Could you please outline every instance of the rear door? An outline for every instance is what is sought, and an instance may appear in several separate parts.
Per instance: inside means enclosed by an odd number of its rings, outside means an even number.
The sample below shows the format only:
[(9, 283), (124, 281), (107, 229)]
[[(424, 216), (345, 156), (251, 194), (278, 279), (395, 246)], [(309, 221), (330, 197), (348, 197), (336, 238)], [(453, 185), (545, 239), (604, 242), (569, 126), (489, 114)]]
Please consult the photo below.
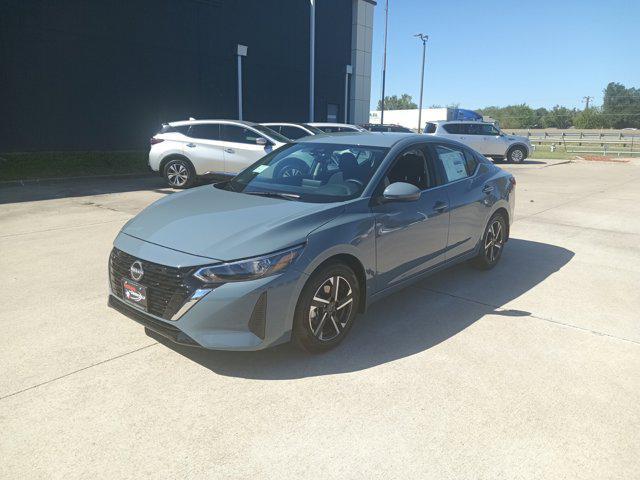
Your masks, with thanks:
[(477, 151), (484, 154), (484, 150), (486, 149), (487, 145), (484, 138), (483, 124), (479, 123), (468, 123), (464, 124), (466, 133), (464, 140), (462, 142)]
[[(272, 142), (267, 139), (259, 133), (249, 128), (231, 124), (221, 124), (221, 142), (223, 146), (224, 158), (224, 171), (226, 174), (235, 175), (273, 150)], [(262, 138), (266, 141), (266, 145), (260, 145), (256, 143), (258, 138)]]
[(198, 175), (202, 175), (206, 173), (220, 173), (224, 172), (224, 158), (223, 145), (220, 139), (220, 124), (196, 124), (191, 126), (188, 132), (189, 140), (185, 145), (184, 150), (185, 154), (193, 164)]
[(474, 249), (484, 230), (484, 223), (492, 204), (488, 199), (491, 191), (483, 191), (489, 174), (488, 169), (482, 168), (472, 152), (465, 148), (443, 143), (436, 143), (431, 145), (432, 150), (437, 160), (437, 165), (441, 172), (440, 176), (445, 183), (442, 188), (446, 190), (449, 202), (450, 223), (447, 244), (447, 260), (461, 255)]

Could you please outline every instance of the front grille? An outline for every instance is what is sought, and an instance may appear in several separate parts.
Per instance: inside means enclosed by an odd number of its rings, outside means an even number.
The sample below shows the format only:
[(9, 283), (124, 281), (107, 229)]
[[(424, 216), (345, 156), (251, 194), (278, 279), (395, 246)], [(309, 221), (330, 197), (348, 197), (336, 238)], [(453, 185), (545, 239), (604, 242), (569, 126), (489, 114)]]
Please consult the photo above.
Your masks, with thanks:
[(119, 298), (123, 298), (123, 289), (122, 282), (123, 278), (131, 279), (130, 268), (133, 262), (137, 260), (141, 262), (144, 273), (142, 278), (139, 282), (147, 288), (148, 312), (163, 319), (170, 319), (180, 308), (197, 287), (197, 282), (190, 274), (193, 268), (179, 268), (166, 266), (136, 258), (114, 247), (111, 253), (109, 264), (110, 282), (113, 293)]

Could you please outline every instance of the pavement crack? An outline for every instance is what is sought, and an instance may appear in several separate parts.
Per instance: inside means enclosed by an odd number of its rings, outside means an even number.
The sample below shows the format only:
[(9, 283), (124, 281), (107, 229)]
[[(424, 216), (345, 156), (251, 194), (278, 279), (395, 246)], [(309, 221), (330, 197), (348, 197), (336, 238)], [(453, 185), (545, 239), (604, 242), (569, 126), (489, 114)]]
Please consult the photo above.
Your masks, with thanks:
[(25, 392), (48, 384), (86, 370), (118, 359), (143, 350), (158, 344), (158, 342), (154, 342), (141, 347), (112, 357), (92, 364), (43, 382), (0, 397), (0, 401), (5, 399)]
[[(640, 346), (640, 341), (635, 340), (587, 328), (574, 325), (550, 318), (537, 315), (527, 311), (528, 315), (518, 315), (521, 316), (526, 316), (534, 319), (551, 323), (569, 328), (578, 330), (600, 336), (608, 337), (614, 339), (635, 344)], [(498, 312), (507, 312), (514, 311), (511, 309), (506, 309), (499, 306), (447, 292), (437, 290), (430, 288), (414, 286), (414, 288), (450, 297), (489, 308)]]
[(16, 233), (10, 234), (0, 235), (0, 239), (20, 236), (34, 234), (50, 232), (52, 231), (65, 230), (101, 225), (117, 222), (122, 222), (122, 219), (115, 219), (117, 220), (112, 220), (101, 222), (90, 223), (86, 224), (70, 226), (62, 227), (55, 227), (47, 229), (30, 231), (26, 232)]

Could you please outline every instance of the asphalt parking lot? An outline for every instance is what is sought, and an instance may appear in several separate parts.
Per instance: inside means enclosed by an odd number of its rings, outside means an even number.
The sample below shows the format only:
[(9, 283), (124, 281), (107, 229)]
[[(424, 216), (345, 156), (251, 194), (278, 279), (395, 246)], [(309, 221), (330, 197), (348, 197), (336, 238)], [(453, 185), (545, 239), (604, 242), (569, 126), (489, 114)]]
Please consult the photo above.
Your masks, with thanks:
[(637, 479), (640, 466), (640, 163), (532, 161), (508, 167), (517, 177), (517, 217), (500, 265), (488, 273), (462, 266), (440, 273), (384, 300), (358, 319), (347, 340), (334, 352), (310, 357), (287, 345), (258, 353), (212, 352), (173, 346), (147, 336), (141, 326), (106, 307), (107, 259), (113, 238), (124, 223), (149, 203), (169, 193), (159, 178), (84, 181), (0, 187), (0, 281), (2, 285), (0, 355), (0, 478), (412, 478), (491, 479), (502, 478)]

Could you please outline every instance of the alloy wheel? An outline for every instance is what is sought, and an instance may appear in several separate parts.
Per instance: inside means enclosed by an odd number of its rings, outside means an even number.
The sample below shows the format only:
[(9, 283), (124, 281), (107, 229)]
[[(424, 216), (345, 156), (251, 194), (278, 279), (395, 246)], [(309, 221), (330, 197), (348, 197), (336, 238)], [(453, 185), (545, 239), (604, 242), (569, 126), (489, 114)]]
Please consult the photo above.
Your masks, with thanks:
[(522, 161), (524, 156), (523, 151), (518, 148), (515, 148), (511, 153), (511, 158), (513, 162), (520, 162)]
[(485, 252), (485, 258), (489, 263), (493, 263), (499, 256), (504, 243), (504, 229), (500, 220), (496, 220), (490, 225), (486, 235), (484, 248)]
[(338, 337), (347, 326), (350, 318), (353, 306), (353, 290), (349, 282), (342, 276), (333, 276), (326, 279), (317, 289), (312, 300), (309, 311), (308, 320), (310, 329), (315, 338), (326, 343)]
[(167, 169), (167, 177), (169, 182), (172, 186), (181, 187), (185, 185), (188, 180), (189, 176), (189, 172), (187, 168), (182, 162), (176, 162), (169, 165)]

